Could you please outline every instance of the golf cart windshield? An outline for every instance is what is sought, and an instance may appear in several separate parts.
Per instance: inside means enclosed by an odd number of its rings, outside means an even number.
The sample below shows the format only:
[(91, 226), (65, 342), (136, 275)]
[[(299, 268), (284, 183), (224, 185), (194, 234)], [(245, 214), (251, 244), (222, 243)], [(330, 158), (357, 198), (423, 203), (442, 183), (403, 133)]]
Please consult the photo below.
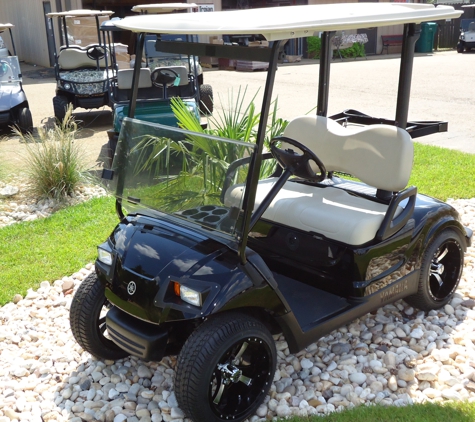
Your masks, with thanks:
[(237, 206), (224, 206), (224, 193), (231, 184), (245, 183), (248, 175), (248, 165), (239, 160), (251, 156), (256, 145), (182, 130), (177, 128), (125, 118), (121, 130), (117, 149), (112, 168), (114, 176), (111, 185), (111, 190), (116, 192), (128, 214), (142, 214), (180, 220), (185, 224), (198, 225), (234, 236), (241, 232), (240, 210)]
[(475, 18), (471, 18), (473, 19), (461, 19), (461, 23), (460, 24), (462, 33), (463, 32), (471, 31), (475, 31)]
[(4, 57), (0, 58), (0, 81), (2, 85), (13, 84), (17, 84), (21, 82), (21, 74), (19, 62), (18, 57), (14, 56), (10, 56), (8, 57)]

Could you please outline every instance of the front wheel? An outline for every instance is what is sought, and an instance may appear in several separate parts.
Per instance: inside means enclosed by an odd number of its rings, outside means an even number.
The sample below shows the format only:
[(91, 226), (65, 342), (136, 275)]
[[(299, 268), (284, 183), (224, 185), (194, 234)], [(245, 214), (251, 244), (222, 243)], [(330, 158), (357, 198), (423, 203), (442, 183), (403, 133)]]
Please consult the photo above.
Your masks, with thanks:
[(200, 86), (200, 112), (204, 115), (211, 115), (213, 112), (214, 107), (213, 96), (213, 91), (211, 85), (207, 84), (205, 84)]
[(58, 96), (53, 97), (53, 102), (54, 114), (56, 118), (60, 123), (63, 121), (67, 111), (68, 107), (68, 101), (66, 97), (61, 95), (56, 95)]
[(23, 134), (29, 134), (33, 132), (33, 121), (31, 112), (29, 108), (28, 107), (24, 107), (20, 109), (18, 116), (18, 123), (20, 130)]
[(423, 255), (419, 280), (418, 292), (414, 295), (404, 298), (408, 304), (424, 311), (428, 311), (440, 308), (450, 301), (459, 283), (461, 276), (463, 267), (464, 255), (463, 241), (458, 233), (450, 229), (445, 229), (434, 238), (429, 244)]
[(276, 352), (275, 343), (270, 333), (263, 323), (252, 317), (239, 313), (231, 312), (213, 316), (196, 329), (183, 346), (178, 358), (175, 385), (175, 390), (180, 408), (195, 422), (242, 421), (254, 413), (266, 396), (273, 380), (276, 366)]
[(93, 273), (83, 280), (74, 296), (70, 309), (70, 324), (73, 335), (80, 346), (86, 351), (100, 359), (117, 360), (128, 356), (129, 354), (120, 348), (111, 340), (106, 336), (106, 315), (109, 303), (104, 294), (104, 288), (97, 278), (97, 274)]
[(459, 53), (463, 53), (464, 49), (463, 45), (462, 43), (458, 43), (456, 49), (458, 54)]

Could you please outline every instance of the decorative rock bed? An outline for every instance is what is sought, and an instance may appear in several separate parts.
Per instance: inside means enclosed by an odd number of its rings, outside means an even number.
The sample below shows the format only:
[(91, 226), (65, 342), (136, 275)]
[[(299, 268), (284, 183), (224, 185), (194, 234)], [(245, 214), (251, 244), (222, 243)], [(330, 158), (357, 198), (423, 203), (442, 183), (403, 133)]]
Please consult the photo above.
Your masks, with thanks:
[[(424, 314), (400, 301), (382, 308), (332, 332), (296, 355), (291, 355), (282, 337), (276, 337), (279, 360), (275, 378), (269, 396), (250, 421), (264, 421), (277, 416), (324, 414), (364, 404), (373, 404), (401, 406), (423, 401), (475, 400), (475, 249), (470, 247), (466, 255), (463, 278), (454, 299), (442, 309)], [(168, 357), (159, 362), (147, 363), (133, 357), (114, 362), (101, 362), (83, 351), (73, 339), (69, 326), (69, 309), (75, 289), (93, 269), (92, 264), (72, 275), (53, 282), (43, 281), (38, 291), (30, 290), (25, 298), (18, 296), (0, 310), (0, 422), (15, 421), (105, 421), (109, 422), (184, 421), (184, 416), (177, 403), (173, 389), (175, 357)], [(450, 201), (461, 213), (464, 224), (475, 229), (475, 199)], [(24, 203), (24, 215), (40, 217), (42, 205)], [(12, 213), (21, 212), (10, 203), (11, 211), (0, 211), (0, 220), (26, 221), (29, 217), (16, 220)]]

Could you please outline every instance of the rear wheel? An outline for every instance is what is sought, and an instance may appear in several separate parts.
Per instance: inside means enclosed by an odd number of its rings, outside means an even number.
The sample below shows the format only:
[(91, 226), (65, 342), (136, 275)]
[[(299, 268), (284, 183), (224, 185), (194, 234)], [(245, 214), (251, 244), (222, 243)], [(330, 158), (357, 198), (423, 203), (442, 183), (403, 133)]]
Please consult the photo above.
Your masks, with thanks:
[(276, 354), (275, 343), (270, 333), (264, 325), (256, 319), (243, 314), (231, 312), (215, 316), (204, 323), (194, 331), (183, 347), (178, 358), (175, 386), (175, 390), (180, 408), (195, 422), (242, 421), (255, 412), (266, 396), (272, 383), (276, 366)]
[(440, 308), (450, 301), (459, 283), (463, 268), (464, 254), (462, 244), (463, 241), (458, 233), (450, 229), (446, 229), (436, 236), (430, 243), (423, 255), (420, 274), (418, 292), (414, 295), (404, 299), (407, 303), (424, 311)]
[(66, 97), (64, 96), (58, 95), (54, 97), (53, 98), (54, 115), (59, 122), (62, 122), (66, 114), (66, 113), (68, 106), (68, 101)]
[(33, 129), (33, 121), (31, 112), (29, 108), (28, 107), (24, 107), (19, 110), (18, 119), (18, 124), (21, 132), (25, 134), (26, 133), (32, 133)]
[(97, 278), (97, 274), (93, 273), (83, 280), (74, 296), (70, 309), (70, 324), (73, 335), (77, 342), (84, 350), (101, 359), (117, 360), (130, 355), (120, 348), (111, 340), (107, 337), (106, 324), (106, 317), (109, 303), (104, 294), (104, 288)]
[(200, 106), (199, 108), (201, 113), (205, 115), (209, 115), (212, 114), (214, 106), (213, 99), (213, 91), (211, 85), (207, 84), (204, 84), (200, 86)]

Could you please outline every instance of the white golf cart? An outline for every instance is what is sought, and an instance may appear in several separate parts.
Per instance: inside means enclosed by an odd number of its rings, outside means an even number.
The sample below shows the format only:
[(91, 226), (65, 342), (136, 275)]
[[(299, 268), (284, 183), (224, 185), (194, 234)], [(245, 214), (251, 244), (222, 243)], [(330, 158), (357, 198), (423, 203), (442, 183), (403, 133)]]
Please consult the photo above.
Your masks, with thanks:
[[(411, 122), (408, 116), (414, 50), (422, 22), (455, 18), (462, 14), (449, 6), (413, 3), (351, 3), (297, 6), (169, 16), (143, 15), (124, 19), (117, 25), (136, 32), (143, 41), (143, 34), (262, 34), (271, 46), (262, 48), (157, 40), (157, 50), (269, 63), (255, 143), (213, 135), (195, 125), (194, 131), (133, 119), (139, 87), (140, 60), (135, 65), (129, 117), (124, 118), (112, 168), (102, 174), (114, 191), (119, 222), (107, 240), (99, 246), (94, 272), (81, 283), (70, 306), (71, 331), (82, 348), (102, 359), (120, 359), (132, 354), (142, 359), (160, 361), (165, 355), (178, 354), (174, 387), (179, 406), (193, 422), (245, 421), (266, 398), (275, 376), (277, 354), (273, 334), (283, 333), (291, 353), (297, 353), (336, 329), (384, 305), (402, 299), (425, 312), (439, 308), (451, 301), (462, 274), (465, 249), (471, 244), (472, 230), (463, 226), (457, 211), (446, 203), (417, 192), (416, 186), (407, 186), (413, 165), (413, 138), (448, 130), (445, 122)], [(336, 31), (385, 26), (403, 24), (403, 41), (394, 119), (376, 118), (351, 109), (328, 117), (330, 72), (332, 55), (331, 40)], [(323, 33), (316, 115), (295, 115), (280, 135), (266, 141), (280, 46), (288, 39), (311, 36), (315, 33)]]
[[(62, 31), (63, 44), (55, 54), (55, 75), (57, 83), (55, 96), (53, 99), (54, 115), (60, 122), (64, 117), (69, 104), (86, 109), (96, 109), (109, 104), (110, 81), (116, 77), (115, 59), (101, 40), (100, 25), (102, 21), (107, 19), (115, 12), (109, 11), (101, 11), (82, 9), (63, 12), (48, 13), (47, 16), (53, 28), (56, 17), (60, 19), (61, 23), (60, 27)], [(73, 27), (77, 29), (78, 35), (71, 34)]]
[(27, 99), (22, 84), (22, 76), (11, 29), (15, 26), (7, 22), (7, 24), (0, 24), (0, 35), (8, 30), (12, 44), (13, 56), (0, 37), (0, 126), (11, 125), (16, 125), (24, 133), (30, 133), (33, 129), (33, 122), (31, 113)]

